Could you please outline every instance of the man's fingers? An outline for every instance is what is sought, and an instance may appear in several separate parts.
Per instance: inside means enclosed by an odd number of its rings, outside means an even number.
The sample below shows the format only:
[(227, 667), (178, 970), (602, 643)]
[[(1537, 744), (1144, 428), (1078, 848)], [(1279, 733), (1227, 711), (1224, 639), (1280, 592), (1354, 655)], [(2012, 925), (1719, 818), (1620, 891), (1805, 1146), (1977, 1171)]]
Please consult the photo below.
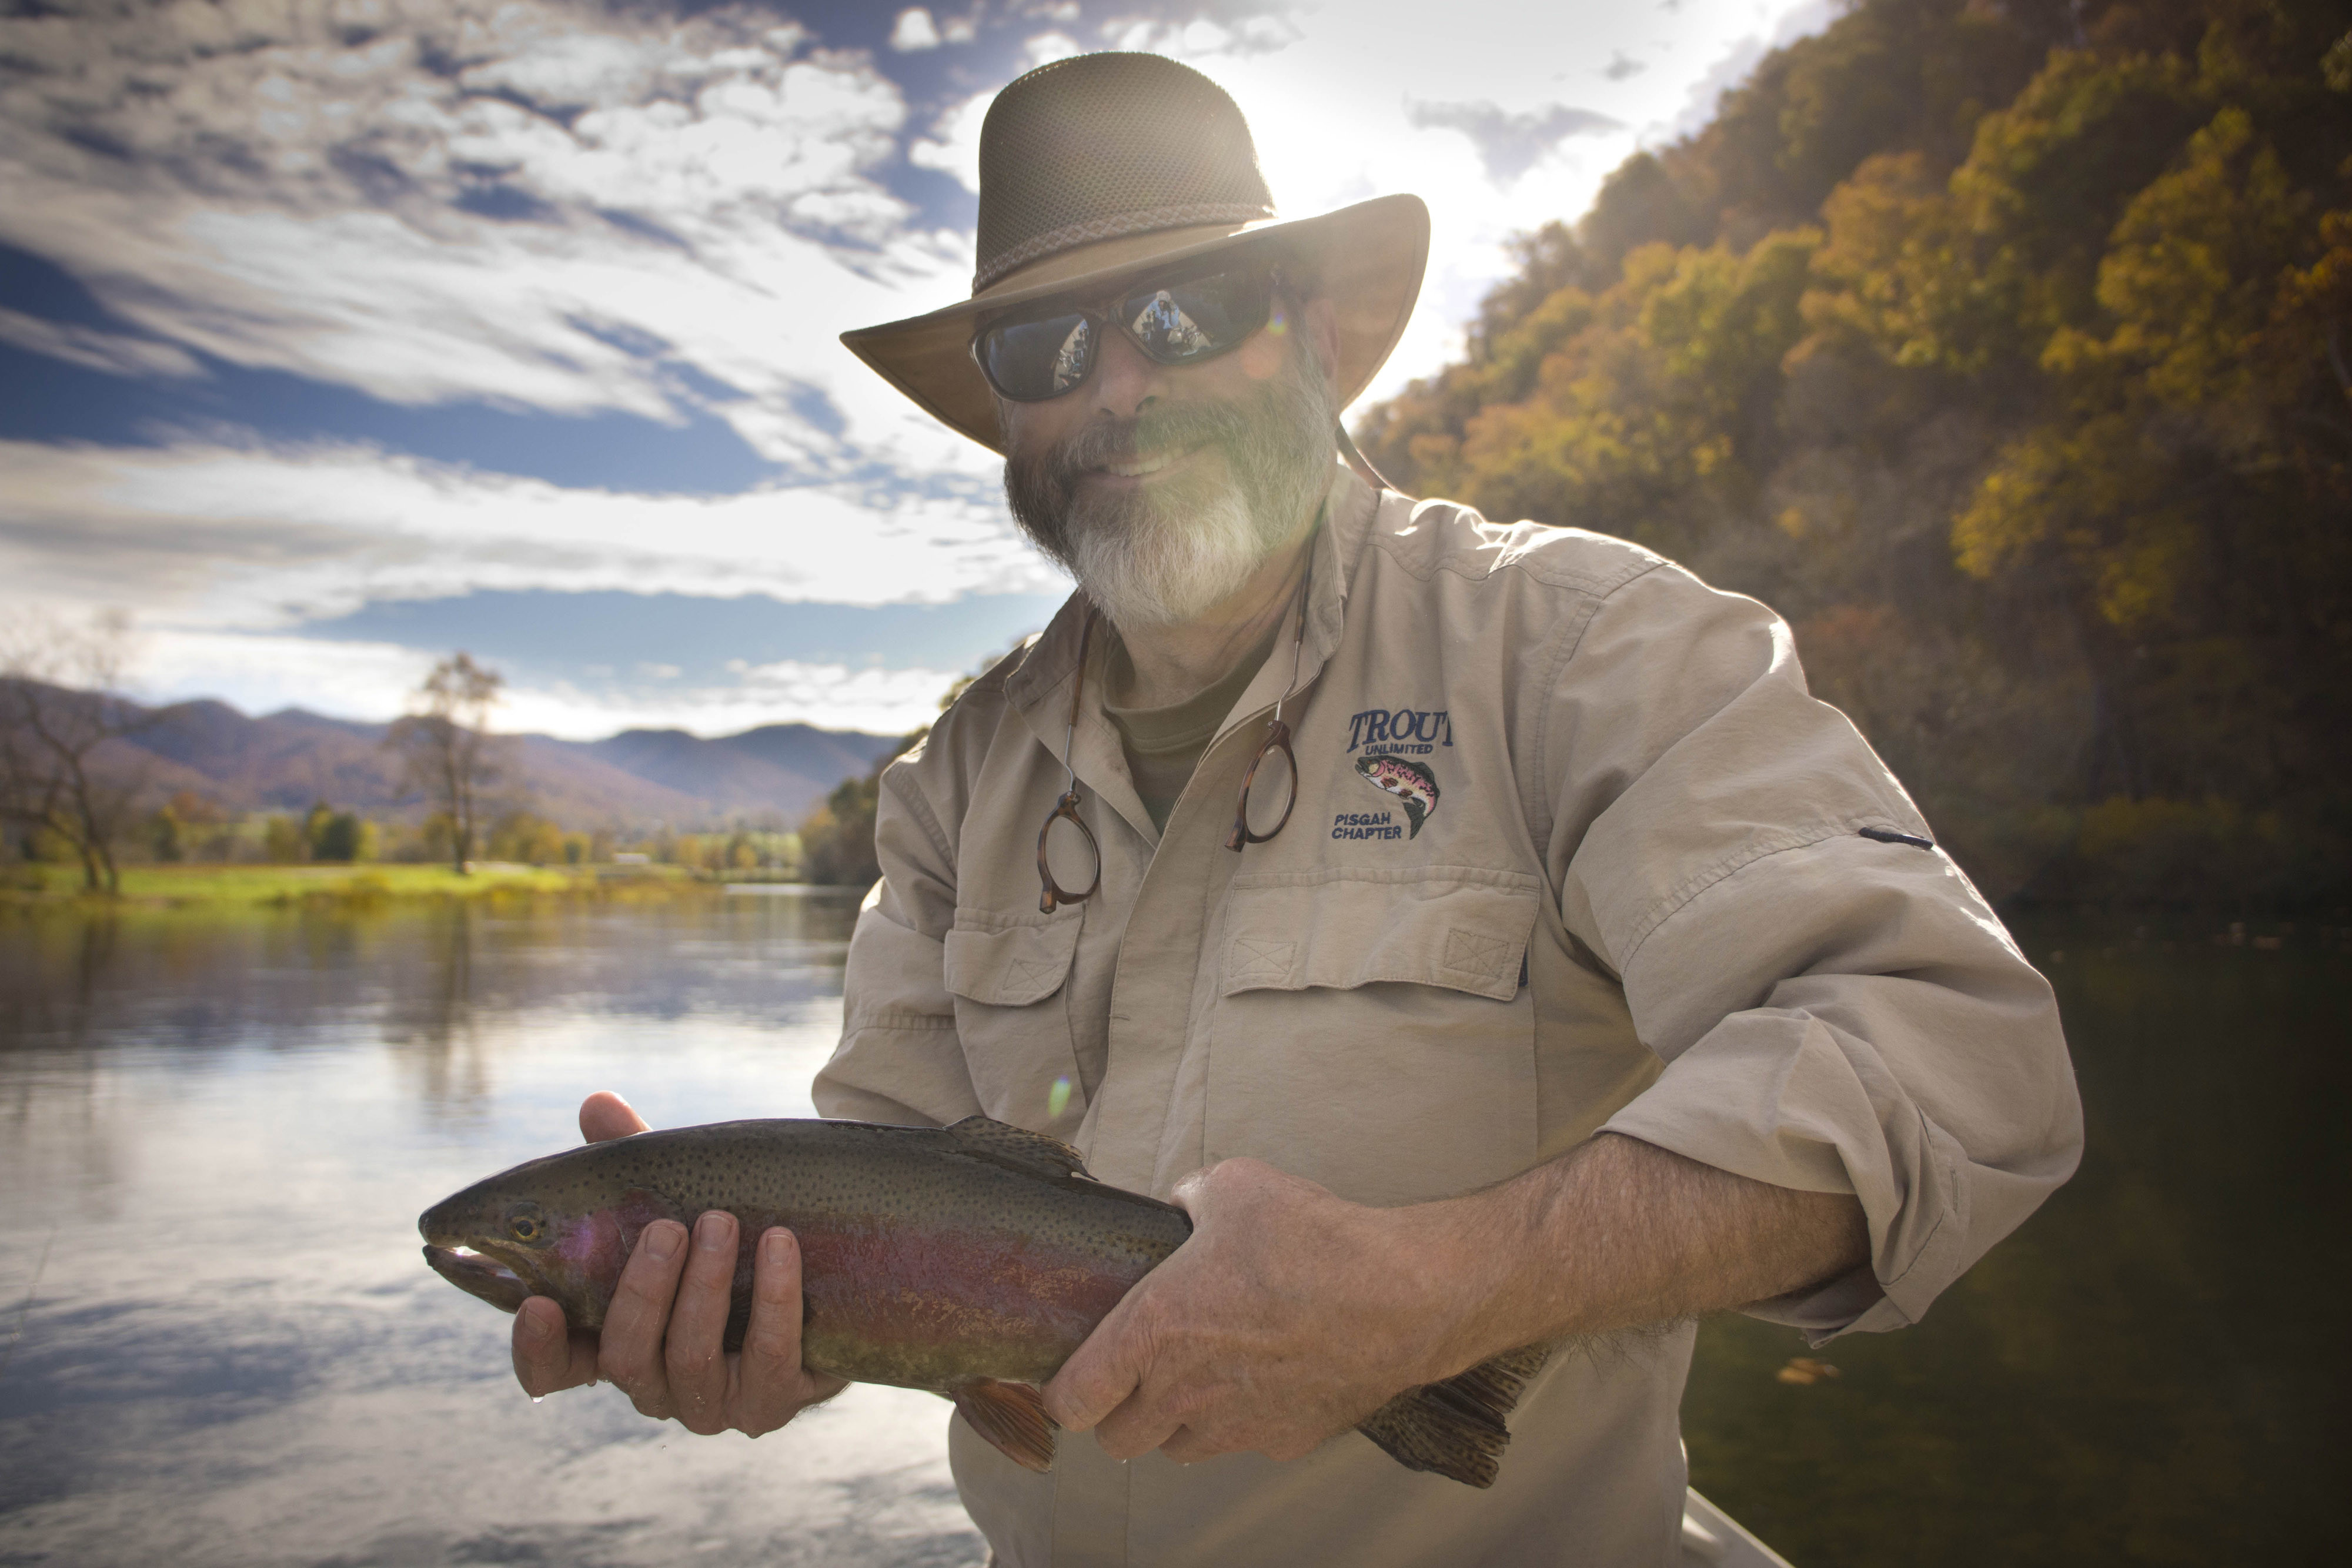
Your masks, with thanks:
[(1136, 1298), (1131, 1293), (1097, 1326), (1042, 1391), (1046, 1411), (1060, 1427), (1076, 1432), (1092, 1429), (1123, 1404), (1138, 1389), (1145, 1357), (1138, 1353), (1133, 1329), (1138, 1314), (1131, 1310)]
[(603, 1374), (625, 1391), (640, 1412), (657, 1420), (673, 1414), (663, 1358), (663, 1345), (687, 1247), (687, 1231), (677, 1220), (658, 1219), (645, 1226), (625, 1267), (607, 1310), (600, 1343), (600, 1364)]
[(1108, 1457), (1123, 1461), (1138, 1458), (1165, 1444), (1184, 1429), (1182, 1418), (1162, 1398), (1150, 1396), (1140, 1390), (1101, 1418), (1094, 1427), (1096, 1439)]
[(512, 1360), (517, 1379), (526, 1392), (535, 1398), (594, 1381), (597, 1375), (596, 1345), (593, 1336), (569, 1333), (560, 1304), (546, 1297), (529, 1298), (516, 1312), (511, 1343)]
[(1193, 1464), (1213, 1458), (1224, 1451), (1203, 1439), (1188, 1426), (1180, 1426), (1160, 1446), (1163, 1452), (1179, 1464)]
[(753, 1301), (738, 1365), (740, 1380), (735, 1426), (755, 1437), (782, 1426), (797, 1412), (803, 1389), (801, 1336), (803, 1315), (801, 1265), (796, 1239), (790, 1230), (773, 1227), (761, 1237), (756, 1256)]
[(690, 1430), (707, 1436), (724, 1429), (727, 1424), (728, 1368), (723, 1345), (739, 1254), (739, 1225), (730, 1214), (714, 1209), (701, 1215), (696, 1223), (683, 1274), (669, 1317), (664, 1360), (672, 1413)]
[(593, 1093), (583, 1101), (579, 1112), (579, 1123), (584, 1141), (592, 1143), (614, 1140), (647, 1130), (647, 1124), (628, 1103), (616, 1093), (606, 1091)]

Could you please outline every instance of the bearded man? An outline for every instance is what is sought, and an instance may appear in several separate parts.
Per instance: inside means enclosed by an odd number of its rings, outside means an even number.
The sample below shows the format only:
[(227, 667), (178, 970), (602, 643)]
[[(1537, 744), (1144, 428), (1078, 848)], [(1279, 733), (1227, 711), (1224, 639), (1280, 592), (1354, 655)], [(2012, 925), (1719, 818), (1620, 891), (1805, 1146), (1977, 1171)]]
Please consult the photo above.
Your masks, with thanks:
[[(1785, 624), (1630, 543), (1403, 497), (1378, 483), (1338, 423), (1400, 336), (1421, 282), (1428, 217), (1410, 195), (1276, 223), (1239, 110), (1197, 72), (1151, 56), (1101, 54), (1051, 64), (1005, 89), (984, 125), (976, 291), (961, 303), (844, 340), (938, 418), (1003, 454), (1014, 517), (1079, 586), (1044, 635), (978, 680), (883, 779), (876, 837), (884, 876), (863, 905), (847, 959), (845, 1033), (814, 1092), (826, 1115), (928, 1124), (982, 1114), (1074, 1144), (1097, 1178), (1181, 1203), (1195, 1232), (1112, 1312), (1044, 1392), (1065, 1437), (1049, 1473), (1023, 1469), (956, 1418), (950, 1450), (963, 1500), (1003, 1564), (1675, 1563), (1686, 1491), (1676, 1415), (1697, 1314), (1732, 1308), (1827, 1337), (1903, 1326), (2073, 1171), (2081, 1116), (2051, 994), (1852, 725), (1807, 694)], [(551, 1301), (528, 1302), (515, 1330), (518, 1375), (534, 1395), (607, 1375), (648, 1415), (758, 1433), (839, 1387), (799, 1366), (798, 1253), (783, 1229), (760, 1239), (752, 1326), (739, 1357), (719, 1351), (738, 1241), (729, 1216), (646, 1228), (601, 1339), (570, 1342)], [(1559, 1347), (1523, 1387), (1490, 1488), (1405, 1469), (1350, 1428), (1393, 1396), (1538, 1345)], [(583, 1107), (592, 1137), (642, 1126), (617, 1100)]]

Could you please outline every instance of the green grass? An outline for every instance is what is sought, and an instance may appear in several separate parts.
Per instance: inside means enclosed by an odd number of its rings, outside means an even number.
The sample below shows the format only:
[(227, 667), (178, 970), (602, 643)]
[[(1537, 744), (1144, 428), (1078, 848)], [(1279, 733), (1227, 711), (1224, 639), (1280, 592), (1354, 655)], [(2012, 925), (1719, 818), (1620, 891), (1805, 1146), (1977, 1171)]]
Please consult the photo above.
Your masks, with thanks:
[[(546, 868), (478, 862), (471, 874), (461, 876), (446, 865), (382, 864), (338, 865), (133, 865), (121, 869), (121, 901), (146, 904), (362, 904), (393, 899), (571, 896), (635, 898), (666, 896), (702, 886), (683, 868), (669, 866)], [(0, 896), (7, 903), (48, 904), (89, 901), (78, 867), (22, 866)]]

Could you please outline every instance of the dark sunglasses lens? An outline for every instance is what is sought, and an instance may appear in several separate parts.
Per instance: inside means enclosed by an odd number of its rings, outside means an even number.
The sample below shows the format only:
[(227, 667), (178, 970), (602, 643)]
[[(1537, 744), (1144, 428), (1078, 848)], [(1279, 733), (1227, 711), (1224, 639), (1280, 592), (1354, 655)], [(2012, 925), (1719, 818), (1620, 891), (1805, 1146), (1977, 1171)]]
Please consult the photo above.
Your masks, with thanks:
[(1000, 392), (1017, 401), (1040, 401), (1056, 396), (1077, 386), (1089, 372), (1095, 350), (1095, 328), (1083, 315), (1068, 314), (1030, 321), (993, 325), (984, 331), (980, 341), (980, 353), (986, 374)]
[(1265, 323), (1270, 298), (1268, 281), (1263, 271), (1249, 269), (1211, 275), (1130, 294), (1121, 302), (1120, 318), (1155, 360), (1171, 365), (1221, 352), (1234, 346)]

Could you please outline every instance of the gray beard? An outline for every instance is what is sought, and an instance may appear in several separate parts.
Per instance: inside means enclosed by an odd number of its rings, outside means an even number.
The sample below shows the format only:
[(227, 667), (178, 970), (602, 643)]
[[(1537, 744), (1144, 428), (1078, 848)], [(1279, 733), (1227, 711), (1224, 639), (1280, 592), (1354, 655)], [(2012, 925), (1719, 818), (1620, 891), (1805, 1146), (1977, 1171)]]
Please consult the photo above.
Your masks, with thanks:
[[(1237, 591), (1264, 562), (1304, 528), (1331, 482), (1337, 410), (1319, 364), (1300, 349), (1288, 355), (1285, 368), (1255, 395), (1224, 402), (1174, 404), (1124, 420), (1100, 420), (1042, 454), (1015, 452), (1007, 461), (1004, 486), (1013, 516), (1028, 538), (1074, 576), (1088, 597), (1119, 628), (1166, 625), (1192, 620)], [(1148, 489), (1108, 496), (1081, 492), (1079, 479), (1103, 464), (1197, 446), (1223, 452), (1226, 473), (1203, 472), (1156, 483)]]

